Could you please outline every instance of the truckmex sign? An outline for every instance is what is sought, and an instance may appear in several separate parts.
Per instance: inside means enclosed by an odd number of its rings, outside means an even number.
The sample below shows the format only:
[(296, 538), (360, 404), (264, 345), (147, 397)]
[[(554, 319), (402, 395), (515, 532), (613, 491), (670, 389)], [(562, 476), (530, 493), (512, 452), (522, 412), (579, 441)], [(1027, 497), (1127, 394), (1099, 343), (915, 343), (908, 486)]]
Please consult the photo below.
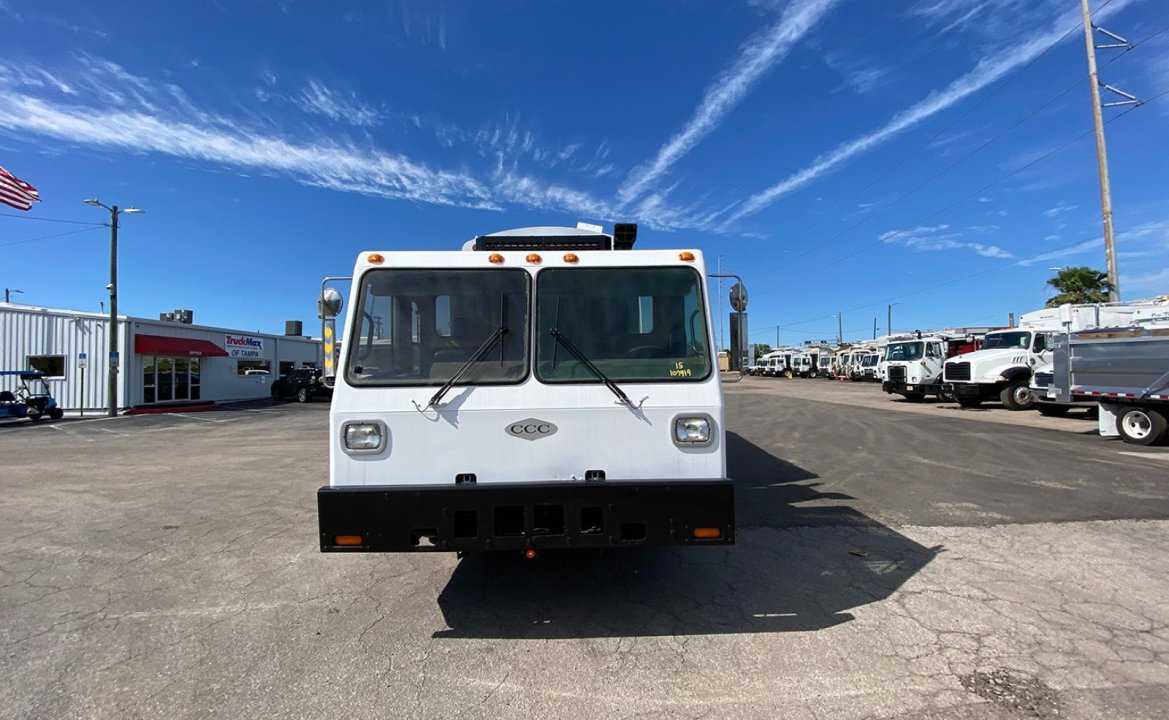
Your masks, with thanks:
[(225, 334), (225, 347), (230, 357), (237, 358), (252, 358), (259, 359), (264, 357), (264, 346), (263, 339), (252, 336)]

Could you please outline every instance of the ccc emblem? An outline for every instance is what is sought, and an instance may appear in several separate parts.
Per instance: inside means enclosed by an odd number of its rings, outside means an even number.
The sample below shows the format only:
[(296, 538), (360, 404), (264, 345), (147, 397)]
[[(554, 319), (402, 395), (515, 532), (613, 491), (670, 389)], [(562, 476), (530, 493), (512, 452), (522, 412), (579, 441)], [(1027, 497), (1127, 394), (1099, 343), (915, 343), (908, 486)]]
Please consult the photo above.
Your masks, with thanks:
[(555, 434), (558, 429), (556, 425), (550, 422), (534, 418), (529, 418), (511, 423), (506, 426), (506, 431), (510, 436), (532, 441)]

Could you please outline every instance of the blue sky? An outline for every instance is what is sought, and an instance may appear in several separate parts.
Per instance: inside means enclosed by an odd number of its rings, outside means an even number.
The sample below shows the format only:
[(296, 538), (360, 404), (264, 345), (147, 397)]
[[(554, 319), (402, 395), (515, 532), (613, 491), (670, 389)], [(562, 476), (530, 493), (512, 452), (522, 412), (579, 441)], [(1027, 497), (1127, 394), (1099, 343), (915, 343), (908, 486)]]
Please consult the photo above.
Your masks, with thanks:
[[(698, 247), (749, 284), (752, 340), (791, 343), (835, 337), (839, 311), (847, 338), (871, 336), (874, 317), (883, 332), (889, 302), (896, 330), (994, 323), (1043, 305), (1052, 266), (1105, 264), (1079, 2), (1072, 0), (797, 0), (589, 2), (248, 2), (101, 4), (0, 0), (0, 165), (39, 188), (44, 200), (27, 213), (0, 208), (0, 282), (27, 303), (97, 311), (108, 279), (108, 229), (53, 221), (101, 223), (109, 215), (81, 203), (88, 196), (147, 212), (123, 217), (120, 236), (120, 308), (134, 316), (192, 307), (197, 323), (279, 332), (286, 318), (315, 323), (314, 297), (322, 275), (348, 275), (360, 249), (453, 249), (474, 235), (524, 225), (639, 222), (639, 248)], [(1169, 101), (1169, 5), (1159, 0), (1097, 0), (1098, 23), (1138, 44), (1131, 52), (1101, 51), (1102, 80), (1152, 102), (1106, 113), (1122, 294), (1129, 299), (1169, 292)]]

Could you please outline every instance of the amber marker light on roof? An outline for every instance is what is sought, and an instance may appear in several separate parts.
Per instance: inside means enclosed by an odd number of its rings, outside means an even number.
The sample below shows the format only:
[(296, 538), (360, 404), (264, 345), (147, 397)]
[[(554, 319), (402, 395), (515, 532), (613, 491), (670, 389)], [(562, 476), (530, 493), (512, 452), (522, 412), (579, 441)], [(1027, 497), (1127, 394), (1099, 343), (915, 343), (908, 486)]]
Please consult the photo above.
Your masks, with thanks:
[(692, 252), (688, 251), (684, 251), (679, 254), (679, 259), (683, 261), (692, 262), (695, 260), (695, 256)]
[(385, 259), (383, 255), (379, 253), (370, 253), (367, 257), (367, 261), (372, 264), (382, 264)]
[(531, 264), (539, 264), (542, 262), (542, 258), (539, 254), (535, 253), (529, 253), (526, 257), (526, 261)]
[(504, 261), (504, 256), (499, 253), (493, 253), (488, 257), (488, 261), (493, 264), (502, 264)]
[(563, 262), (571, 264), (575, 264), (579, 262), (579, 257), (574, 253), (566, 253), (563, 257)]

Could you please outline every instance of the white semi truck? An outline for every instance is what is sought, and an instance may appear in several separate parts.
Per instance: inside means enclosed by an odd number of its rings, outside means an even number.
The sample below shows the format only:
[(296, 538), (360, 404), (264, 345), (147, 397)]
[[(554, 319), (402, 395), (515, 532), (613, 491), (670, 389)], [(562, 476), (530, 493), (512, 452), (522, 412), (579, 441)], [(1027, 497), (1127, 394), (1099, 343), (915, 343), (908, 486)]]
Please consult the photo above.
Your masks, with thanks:
[(997, 399), (1009, 410), (1027, 410), (1035, 406), (1035, 397), (1030, 383), (1035, 370), (1051, 362), (1050, 350), (1053, 337), (1059, 333), (1113, 325), (1127, 324), (1135, 305), (1064, 305), (1057, 308), (1048, 308), (1021, 315), (1019, 327), (990, 332), (985, 335), (981, 349), (944, 362), (943, 387), (962, 407), (973, 408), (986, 401)]
[(361, 252), (354, 269), (330, 415), (330, 478), (317, 494), (321, 551), (354, 552), (519, 550), (529, 557), (549, 548), (603, 548), (636, 545), (729, 545), (735, 538), (734, 488), (727, 476), (724, 406), (714, 347), (706, 267), (700, 250), (632, 250), (636, 225), (616, 225), (612, 234), (577, 228), (525, 228), (476, 237), (460, 251)]

